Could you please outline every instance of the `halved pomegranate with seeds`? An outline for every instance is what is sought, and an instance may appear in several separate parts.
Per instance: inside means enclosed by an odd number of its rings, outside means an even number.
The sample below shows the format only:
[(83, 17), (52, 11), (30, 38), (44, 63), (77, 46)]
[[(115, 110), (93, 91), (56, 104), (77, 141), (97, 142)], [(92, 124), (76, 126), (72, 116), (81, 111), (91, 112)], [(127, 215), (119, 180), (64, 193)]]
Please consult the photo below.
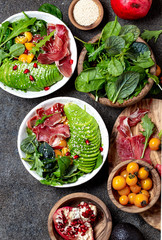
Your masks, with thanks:
[(64, 207), (60, 208), (54, 213), (53, 218), (54, 223), (56, 231), (58, 232), (60, 236), (67, 240), (94, 240), (93, 234), (93, 230), (92, 226), (96, 218), (97, 212), (96, 206), (92, 204), (84, 203), (86, 202), (82, 202), (77, 206), (79, 207)]

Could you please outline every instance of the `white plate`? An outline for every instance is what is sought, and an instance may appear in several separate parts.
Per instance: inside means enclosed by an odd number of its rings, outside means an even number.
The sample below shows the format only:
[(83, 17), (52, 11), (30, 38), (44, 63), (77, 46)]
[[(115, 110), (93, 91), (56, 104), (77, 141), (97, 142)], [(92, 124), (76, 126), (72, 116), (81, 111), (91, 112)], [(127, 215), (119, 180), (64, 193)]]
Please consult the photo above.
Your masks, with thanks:
[(19, 129), (18, 135), (18, 139), (17, 143), (18, 147), (18, 151), (22, 162), (29, 173), (38, 180), (39, 180), (43, 179), (34, 171), (30, 170), (31, 166), (26, 161), (22, 160), (25, 156), (25, 153), (20, 149), (20, 145), (23, 139), (27, 137), (26, 129), (27, 125), (26, 124), (29, 119), (36, 114), (37, 109), (42, 107), (47, 109), (48, 108), (52, 106), (56, 103), (60, 103), (65, 104), (71, 102), (75, 103), (76, 104), (82, 108), (86, 107), (86, 111), (94, 117), (98, 123), (100, 130), (102, 142), (103, 152), (101, 152), (101, 153), (103, 157), (103, 162), (101, 166), (93, 171), (93, 172), (84, 175), (78, 179), (75, 183), (65, 184), (61, 186), (57, 186), (57, 187), (62, 188), (71, 187), (79, 185), (86, 182), (92, 178), (99, 172), (105, 161), (107, 157), (109, 145), (109, 137), (107, 129), (104, 122), (99, 114), (92, 106), (87, 103), (76, 98), (66, 97), (57, 97), (45, 101), (41, 103), (32, 109), (27, 115), (24, 119)]
[[(73, 60), (72, 69), (72, 74), (74, 71), (76, 66), (77, 60), (77, 50), (76, 43), (72, 34), (70, 30), (61, 20), (54, 16), (50, 14), (42, 12), (36, 11), (26, 11), (25, 13), (30, 17), (36, 17), (37, 19), (41, 19), (46, 21), (47, 23), (60, 24), (64, 25), (67, 29), (69, 34), (70, 42), (71, 59)], [(49, 94), (54, 92), (59, 89), (64, 85), (66, 84), (66, 82), (71, 78), (66, 77), (62, 77), (64, 78), (60, 81), (51, 86), (49, 90), (48, 91), (42, 90), (44, 91), (35, 92), (29, 91), (25, 92), (20, 90), (13, 89), (7, 86), (0, 82), (0, 87), (4, 90), (16, 96), (23, 98), (35, 98), (45, 96)], [(5, 20), (6, 21), (12, 22), (22, 18), (24, 17), (24, 14), (23, 13), (19, 13), (12, 16)]]

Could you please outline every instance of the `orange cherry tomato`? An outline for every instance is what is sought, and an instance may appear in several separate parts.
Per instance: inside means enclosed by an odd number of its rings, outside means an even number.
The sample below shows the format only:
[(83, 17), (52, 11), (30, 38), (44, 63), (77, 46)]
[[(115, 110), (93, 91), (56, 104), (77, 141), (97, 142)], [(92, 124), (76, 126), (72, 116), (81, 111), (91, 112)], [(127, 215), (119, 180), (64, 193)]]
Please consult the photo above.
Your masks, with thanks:
[(128, 195), (128, 199), (130, 204), (134, 204), (134, 202), (136, 195), (135, 193), (131, 193)]
[(119, 174), (125, 178), (129, 175), (128, 174), (127, 170), (124, 170)]
[(123, 195), (119, 198), (119, 203), (123, 205), (127, 205), (129, 200), (128, 197), (129, 196)]
[(21, 54), (19, 57), (19, 61), (23, 62), (27, 62), (27, 59), (28, 55), (26, 54)]
[(138, 183), (132, 186), (130, 186), (130, 190), (134, 193), (139, 193), (141, 189), (141, 187)]
[(156, 65), (156, 76), (159, 76), (161, 73), (161, 69), (159, 65)]
[(147, 179), (141, 180), (141, 185), (142, 189), (146, 190), (150, 190), (152, 187), (152, 180), (149, 178), (145, 178)]
[(129, 174), (126, 179), (126, 183), (130, 186), (132, 186), (136, 184), (138, 180), (135, 174)]
[(120, 190), (126, 187), (126, 181), (124, 177), (120, 176), (117, 176), (113, 178), (112, 185), (115, 190)]
[(136, 206), (140, 208), (145, 207), (148, 203), (148, 197), (146, 195), (142, 194), (137, 194), (134, 200), (135, 207)]
[(150, 195), (149, 192), (145, 190), (142, 189), (140, 192), (140, 193), (146, 195), (149, 199)]
[(141, 167), (138, 172), (138, 178), (142, 179), (146, 179), (149, 175), (149, 168), (145, 167)]
[(28, 51), (29, 51), (36, 45), (33, 43), (25, 43), (25, 46)]
[(56, 149), (55, 151), (54, 149), (55, 155), (56, 159), (58, 156), (62, 156), (62, 152), (61, 151)]
[(122, 195), (126, 195), (127, 196), (130, 192), (130, 188), (131, 187), (127, 186), (126, 187), (118, 191), (118, 194), (122, 196)]
[(136, 162), (132, 162), (128, 164), (126, 169), (128, 173), (134, 174), (138, 172), (139, 168), (139, 166)]
[(63, 147), (62, 148), (67, 146), (67, 144), (66, 140), (60, 140), (59, 145), (59, 147)]
[(150, 149), (156, 151), (160, 149), (161, 143), (160, 139), (156, 138), (152, 138), (149, 142), (149, 145)]
[(30, 53), (32, 54), (28, 54), (27, 57), (27, 63), (31, 63), (34, 57), (34, 54)]

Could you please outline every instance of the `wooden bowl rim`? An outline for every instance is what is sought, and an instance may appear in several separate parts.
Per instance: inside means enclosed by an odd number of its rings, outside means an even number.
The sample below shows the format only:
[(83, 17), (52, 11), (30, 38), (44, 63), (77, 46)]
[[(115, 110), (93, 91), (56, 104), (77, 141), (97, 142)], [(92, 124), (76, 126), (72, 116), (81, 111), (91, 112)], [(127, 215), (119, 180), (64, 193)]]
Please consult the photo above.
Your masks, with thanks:
[[(107, 186), (108, 194), (111, 200), (120, 210), (130, 213), (140, 213), (146, 211), (152, 207), (157, 201), (159, 198), (161, 190), (160, 178), (159, 175), (153, 166), (152, 166), (146, 162), (142, 160), (129, 160), (122, 162), (117, 165), (111, 172), (108, 179)], [(131, 206), (122, 206), (115, 198), (112, 189), (112, 180), (118, 170), (125, 167), (129, 162), (135, 162), (142, 166), (145, 166), (149, 168), (150, 170), (151, 175), (154, 175), (155, 179), (156, 179), (156, 185), (157, 189), (156, 194), (152, 200), (149, 203), (146, 207), (140, 208), (137, 207), (133, 205)], [(155, 185), (155, 182), (153, 182), (154, 183)], [(157, 184), (158, 183), (159, 181), (159, 184)], [(153, 187), (152, 190), (154, 187), (153, 185)]]
[[(133, 105), (138, 102), (145, 97), (152, 87), (154, 82), (151, 78), (148, 78), (148, 82), (144, 87), (137, 97), (134, 96), (132, 99), (125, 100), (122, 104), (117, 103), (119, 102), (113, 103), (107, 98), (105, 97), (100, 97), (98, 100), (101, 104), (112, 107), (120, 108), (121, 107), (127, 107)], [(79, 56), (78, 61), (77, 67), (78, 75), (83, 71), (83, 63), (87, 52), (84, 46)], [(151, 53), (151, 57), (155, 63), (150, 69), (150, 73), (154, 75), (155, 75), (156, 71), (156, 62), (154, 54), (152, 50), (148, 44), (140, 37), (138, 37), (136, 41), (139, 42), (145, 43), (149, 48)], [(100, 33), (96, 35), (87, 43), (92, 43), (96, 42), (99, 38), (101, 34), (102, 33)], [(95, 96), (93, 94), (89, 93), (88, 93), (90, 97), (94, 100), (95, 100)]]
[(53, 229), (53, 215), (60, 206), (61, 206), (61, 208), (65, 201), (66, 202), (70, 200), (79, 198), (83, 198), (83, 200), (84, 202), (84, 199), (88, 199), (89, 201), (93, 203), (94, 202), (98, 204), (102, 210), (103, 213), (106, 218), (107, 218), (108, 226), (106, 229), (107, 234), (103, 240), (108, 240), (111, 234), (112, 228), (112, 219), (111, 214), (109, 210), (105, 204), (104, 202), (94, 195), (88, 193), (80, 192), (76, 192), (78, 193), (73, 193), (65, 196), (56, 202), (56, 203), (51, 210), (48, 217), (48, 230), (51, 240), (59, 240), (55, 237)]
[(77, 23), (74, 18), (73, 14), (73, 10), (75, 5), (79, 0), (73, 0), (70, 5), (68, 11), (68, 15), (71, 22), (74, 26), (81, 30), (89, 30), (93, 29), (98, 26), (101, 22), (103, 18), (104, 12), (103, 7), (100, 1), (98, 0), (92, 0), (95, 2), (99, 9), (99, 15), (96, 21), (92, 24), (88, 26), (84, 26)]

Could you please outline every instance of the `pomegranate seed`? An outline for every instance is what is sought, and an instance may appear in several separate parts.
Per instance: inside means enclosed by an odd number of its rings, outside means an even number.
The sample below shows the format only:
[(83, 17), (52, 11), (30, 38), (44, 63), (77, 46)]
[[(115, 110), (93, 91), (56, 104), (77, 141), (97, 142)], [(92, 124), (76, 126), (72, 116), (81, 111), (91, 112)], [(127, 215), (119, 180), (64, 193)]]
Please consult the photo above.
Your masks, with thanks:
[(82, 232), (82, 229), (79, 227), (78, 231), (81, 232)]
[(84, 142), (88, 145), (90, 144), (90, 141), (88, 139)]
[(28, 50), (26, 49), (25, 48), (24, 54), (28, 54)]
[(34, 81), (34, 78), (31, 74), (29, 77), (30, 81)]
[(101, 153), (103, 150), (103, 148), (101, 147), (99, 149)]
[(77, 159), (79, 158), (79, 155), (76, 155), (72, 158)]
[(14, 65), (13, 68), (13, 70), (17, 70), (18, 66), (16, 65)]
[(14, 60), (17, 60), (19, 58), (14, 57)]
[(81, 235), (82, 236), (84, 236), (85, 235), (84, 231)]
[(24, 72), (24, 74), (26, 74), (30, 72), (30, 70), (29, 69), (25, 69)]
[(39, 67), (38, 66), (37, 63), (34, 63), (33, 66), (35, 68)]
[(72, 154), (69, 152), (68, 152), (64, 155), (69, 156)]
[(44, 90), (47, 91), (51, 88), (49, 87), (44, 87)]
[(73, 63), (73, 60), (71, 58), (69, 61), (70, 65), (74, 64)]

